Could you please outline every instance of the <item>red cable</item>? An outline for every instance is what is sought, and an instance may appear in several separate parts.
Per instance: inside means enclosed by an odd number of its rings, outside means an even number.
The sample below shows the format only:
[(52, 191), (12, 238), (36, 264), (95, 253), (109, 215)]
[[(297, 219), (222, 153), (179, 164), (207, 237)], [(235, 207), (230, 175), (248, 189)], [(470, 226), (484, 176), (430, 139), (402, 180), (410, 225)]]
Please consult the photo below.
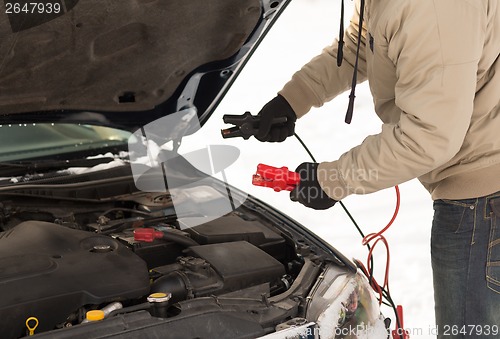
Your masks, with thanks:
[[(387, 225), (380, 231), (376, 233), (369, 234), (363, 238), (362, 243), (364, 245), (366, 245), (370, 242), (376, 239), (371, 248), (368, 254), (367, 263), (368, 270), (363, 266), (366, 275), (370, 277), (373, 281), (373, 283), (370, 282), (375, 291), (379, 294), (379, 303), (382, 304), (382, 291), (385, 287), (389, 295), (389, 276), (390, 254), (389, 246), (387, 240), (382, 235), (394, 222), (398, 214), (400, 205), (400, 194), (399, 187), (395, 186), (397, 200), (396, 201), (396, 205), (394, 213), (391, 219)], [(371, 275), (368, 275), (368, 272), (372, 271), (371, 262), (373, 256), (373, 252), (375, 248), (379, 241), (383, 242), (386, 248), (387, 256), (385, 272), (384, 277), (384, 281), (382, 286), (379, 285)]]
[[(371, 286), (379, 296), (379, 304), (382, 304), (383, 292), (384, 288), (390, 298), (389, 283), (389, 274), (390, 254), (388, 242), (382, 234), (392, 225), (398, 215), (400, 204), (400, 193), (399, 188), (396, 184), (395, 189), (397, 198), (395, 210), (393, 216), (387, 225), (379, 232), (370, 234), (363, 238), (362, 244), (366, 245), (373, 240), (376, 239), (371, 248), (368, 254), (367, 263), (368, 271), (362, 263), (358, 262), (358, 266), (360, 266), (366, 276), (369, 277)], [(386, 267), (384, 277), (384, 282), (382, 286), (380, 286), (369, 272), (372, 271), (371, 262), (373, 254), (373, 251), (379, 241), (382, 241), (386, 247), (387, 255)], [(396, 330), (392, 331), (393, 339), (398, 337), (405, 339), (409, 338), (408, 332), (404, 329), (402, 321), (402, 307), (399, 305), (397, 310), (401, 323), (396, 324)]]
[(387, 240), (381, 235), (380, 234), (378, 239), (376, 239), (369, 252), (367, 261), (368, 271), (371, 271), (372, 267), (371, 269), (370, 259), (373, 255), (373, 251), (379, 241), (382, 241), (386, 247), (387, 255), (386, 265), (383, 284), (380, 289), (375, 290), (380, 294), (379, 303), (380, 305), (382, 302), (382, 289), (386, 289), (388, 294), (390, 294), (389, 291), (388, 280), (389, 282), (389, 273), (390, 255), (389, 246)]
[(396, 203), (396, 207), (392, 218), (388, 224), (382, 230), (377, 233), (373, 234), (370, 234), (363, 238), (362, 244), (365, 245), (371, 241), (378, 236), (382, 235), (393, 223), (395, 220), (398, 214), (400, 205), (400, 194), (399, 187), (396, 185), (395, 187), (397, 200)]
[[(370, 285), (374, 290), (375, 292), (379, 294), (379, 306), (381, 303), (381, 301), (383, 297), (383, 293), (382, 288), (378, 283), (374, 277), (371, 277), (371, 281), (369, 281)], [(364, 267), (363, 263), (357, 260), (355, 260), (355, 262), (357, 265), (357, 266), (361, 268), (366, 277), (369, 277), (369, 273), (365, 266)]]

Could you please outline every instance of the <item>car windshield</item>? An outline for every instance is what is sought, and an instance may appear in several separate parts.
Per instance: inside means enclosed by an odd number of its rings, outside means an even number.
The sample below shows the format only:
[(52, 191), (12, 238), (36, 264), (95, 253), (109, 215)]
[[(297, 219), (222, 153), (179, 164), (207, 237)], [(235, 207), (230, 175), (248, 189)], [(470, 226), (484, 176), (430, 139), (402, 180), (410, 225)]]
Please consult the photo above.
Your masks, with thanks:
[(96, 151), (111, 146), (126, 145), (131, 132), (106, 127), (77, 124), (51, 123), (34, 123), (32, 124), (22, 124), (0, 125), (0, 143), (2, 146), (2, 151), (0, 154), (0, 162), (21, 161), (29, 161), (34, 159), (47, 158), (53, 158), (57, 156), (66, 155), (81, 151)]

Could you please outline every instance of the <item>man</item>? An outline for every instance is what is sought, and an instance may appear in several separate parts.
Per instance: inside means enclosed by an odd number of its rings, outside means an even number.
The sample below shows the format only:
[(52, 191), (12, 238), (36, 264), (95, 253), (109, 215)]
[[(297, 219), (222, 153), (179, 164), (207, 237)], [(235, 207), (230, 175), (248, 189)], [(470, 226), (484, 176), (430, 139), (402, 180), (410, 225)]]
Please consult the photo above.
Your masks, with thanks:
[[(291, 194), (292, 199), (312, 208), (324, 210), (350, 194), (365, 194), (393, 186), (417, 177), (433, 196), (435, 209), (431, 242), (437, 324), (440, 338), (483, 337), (499, 337), (500, 313), (500, 102), (500, 5), (498, 0), (368, 0), (356, 3), (353, 19), (342, 37), (305, 65), (261, 111), (261, 124), (257, 138), (262, 141), (278, 142), (293, 134), (296, 119), (350, 88), (352, 93), (346, 120), (350, 120), (355, 83), (368, 79), (376, 112), (383, 122), (382, 133), (367, 138), (362, 144), (345, 153), (336, 161), (319, 163), (303, 163), (297, 169), (301, 177), (300, 185)], [(286, 116), (288, 122), (283, 126), (271, 125), (272, 118)], [(379, 176), (348, 175), (350, 173), (373, 173), (375, 169)]]

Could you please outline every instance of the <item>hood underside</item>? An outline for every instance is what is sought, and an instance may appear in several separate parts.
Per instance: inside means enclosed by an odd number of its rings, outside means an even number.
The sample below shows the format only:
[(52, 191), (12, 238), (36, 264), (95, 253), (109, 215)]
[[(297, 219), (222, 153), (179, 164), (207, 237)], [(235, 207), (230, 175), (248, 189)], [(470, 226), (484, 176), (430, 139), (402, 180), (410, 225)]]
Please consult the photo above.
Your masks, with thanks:
[[(213, 102), (238, 64), (243, 58), (242, 49), (258, 30), (266, 6), (258, 0), (191, 0), (187, 1), (131, 0), (112, 1), (94, 0), (59, 0), (60, 13), (48, 13), (46, 6), (41, 14), (36, 7), (33, 14), (29, 1), (21, 1), (21, 11), (16, 14), (11, 1), (5, 1), (5, 9), (0, 14), (0, 120), (48, 120), (40, 117), (40, 112), (52, 112), (51, 121), (75, 116), (83, 122), (98, 122), (104, 125), (126, 126), (133, 128), (179, 109), (179, 101), (185, 87), (194, 74), (207, 74), (217, 70), (217, 78), (206, 82), (200, 116)], [(186, 103), (197, 98), (183, 97)], [(27, 3), (27, 12), (23, 10), (23, 3)], [(132, 116), (130, 112), (142, 112)]]

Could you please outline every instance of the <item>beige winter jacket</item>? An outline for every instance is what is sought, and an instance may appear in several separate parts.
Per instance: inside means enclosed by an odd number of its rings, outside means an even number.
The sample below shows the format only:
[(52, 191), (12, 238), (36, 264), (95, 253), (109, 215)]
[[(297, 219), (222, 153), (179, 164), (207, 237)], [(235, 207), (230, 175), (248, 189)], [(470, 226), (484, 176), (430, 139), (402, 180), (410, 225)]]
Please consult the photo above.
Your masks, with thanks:
[[(320, 163), (318, 178), (321, 186), (330, 197), (339, 200), (350, 194), (364, 194), (393, 186), (417, 177), (432, 195), (433, 199), (459, 199), (483, 196), (500, 190), (500, 25), (500, 0), (367, 0), (359, 67), (359, 82), (368, 79), (374, 102), (375, 110), (383, 122), (381, 134), (367, 137), (363, 143), (344, 154), (337, 161)], [(308, 112), (312, 106), (318, 107), (350, 88), (354, 64), (358, 29), (359, 3), (345, 35), (344, 58), (341, 68), (336, 66), (337, 42), (327, 48), (295, 74), (280, 92), (291, 105), (299, 117)]]

